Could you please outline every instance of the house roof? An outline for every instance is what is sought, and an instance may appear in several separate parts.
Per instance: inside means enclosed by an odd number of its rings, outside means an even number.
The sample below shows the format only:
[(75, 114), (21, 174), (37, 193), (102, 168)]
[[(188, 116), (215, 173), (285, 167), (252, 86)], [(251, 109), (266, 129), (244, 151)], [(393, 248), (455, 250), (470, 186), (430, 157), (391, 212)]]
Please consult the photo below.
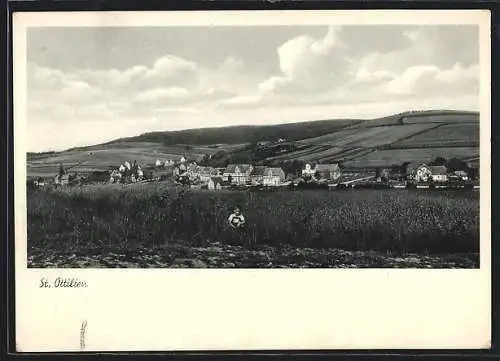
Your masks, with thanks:
[(265, 174), (266, 168), (265, 166), (256, 166), (253, 168), (252, 175), (255, 176), (263, 176)]
[(238, 167), (242, 173), (247, 173), (252, 167), (252, 165), (248, 164), (229, 164), (226, 168), (224, 172), (225, 173), (235, 173), (236, 166), (237, 167)]
[(433, 175), (446, 175), (447, 173), (447, 168), (444, 166), (428, 166), (429, 169)]
[(270, 168), (266, 168), (265, 173), (267, 175), (276, 176), (280, 176), (284, 173), (283, 172), (282, 168), (278, 167), (268, 167)]

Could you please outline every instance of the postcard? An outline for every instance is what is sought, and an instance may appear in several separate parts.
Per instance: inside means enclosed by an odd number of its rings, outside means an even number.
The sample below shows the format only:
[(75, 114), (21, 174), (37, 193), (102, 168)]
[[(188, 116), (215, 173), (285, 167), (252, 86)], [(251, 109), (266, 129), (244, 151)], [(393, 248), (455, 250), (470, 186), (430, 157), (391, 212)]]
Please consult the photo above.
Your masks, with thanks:
[(477, 10), (322, 11), (258, 11), (13, 13), (13, 45), (16, 314), (17, 352), (257, 350), (462, 349), (489, 348), (491, 339), (490, 90), (490, 13)]

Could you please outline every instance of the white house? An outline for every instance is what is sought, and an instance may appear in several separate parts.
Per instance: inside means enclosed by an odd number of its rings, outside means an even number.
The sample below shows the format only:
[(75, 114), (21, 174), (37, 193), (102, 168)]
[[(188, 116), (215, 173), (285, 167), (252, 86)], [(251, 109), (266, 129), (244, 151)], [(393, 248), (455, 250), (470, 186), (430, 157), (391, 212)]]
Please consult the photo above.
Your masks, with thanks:
[(182, 174), (186, 172), (187, 170), (188, 169), (186, 164), (185, 163), (181, 163), (176, 167), (177, 169), (179, 174)]
[(57, 185), (65, 185), (69, 184), (69, 174), (65, 174), (59, 175), (59, 174), (54, 177), (54, 183)]
[(467, 172), (466, 172), (462, 170), (458, 170), (458, 171), (453, 172), (453, 176), (456, 180), (457, 179), (464, 181), (468, 181), (469, 179)]
[(122, 176), (121, 172), (115, 169), (115, 170), (112, 171), (110, 175), (110, 180), (109, 178), (110, 183), (116, 183), (120, 181), (122, 177)]
[(435, 182), (445, 182), (448, 180), (447, 169), (445, 166), (430, 166), (423, 164), (418, 167), (412, 171), (414, 180), (417, 182), (427, 182), (431, 180)]
[(45, 182), (43, 178), (39, 178), (34, 180), (34, 185), (40, 187), (41, 187), (45, 186)]
[(266, 168), (264, 173), (263, 180), (263, 185), (266, 186), (278, 186), (285, 181), (285, 174), (282, 168), (274, 167), (268, 167), (270, 168)]
[(304, 169), (302, 169), (302, 176), (313, 177), (316, 172), (316, 164), (308, 163), (306, 163), (304, 167)]
[(444, 182), (448, 181), (447, 168), (444, 166), (431, 166), (428, 168), (430, 168), (432, 176), (432, 180), (435, 182)]
[(124, 172), (126, 168), (125, 167), (122, 163), (119, 168), (119, 172)]
[(124, 165), (126, 169), (131, 170), (131, 166), (130, 162), (126, 161), (125, 163), (124, 161)]
[(162, 164), (160, 160), (158, 159), (157, 158), (155, 165), (156, 167), (160, 167)]
[(176, 163), (172, 160), (167, 160), (164, 162), (164, 166), (166, 167), (174, 165)]
[(320, 179), (324, 179), (330, 181), (335, 181), (339, 179), (341, 175), (341, 171), (339, 165), (335, 163), (331, 164), (318, 164), (306, 163), (302, 172), (302, 177), (310, 177), (315, 178), (319, 174)]
[(223, 175), (223, 180), (228, 182), (231, 177), (231, 184), (247, 184), (250, 180), (251, 174), (253, 170), (253, 166), (250, 164), (230, 164), (225, 168)]

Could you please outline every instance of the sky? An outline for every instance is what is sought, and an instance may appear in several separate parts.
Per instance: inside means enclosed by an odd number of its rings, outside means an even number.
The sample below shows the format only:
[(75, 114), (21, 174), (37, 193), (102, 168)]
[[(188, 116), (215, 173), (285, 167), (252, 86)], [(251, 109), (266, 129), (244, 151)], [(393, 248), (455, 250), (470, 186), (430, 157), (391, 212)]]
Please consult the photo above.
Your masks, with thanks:
[(197, 26), (187, 27), (29, 28), (27, 43), (27, 126), (29, 151), (63, 150), (72, 147), (96, 144), (121, 137), (138, 135), (146, 132), (235, 125), (275, 124), (310, 120), (378, 117), (409, 110), (442, 109), (479, 110), (479, 28), (473, 25), (371, 25), (349, 26)]

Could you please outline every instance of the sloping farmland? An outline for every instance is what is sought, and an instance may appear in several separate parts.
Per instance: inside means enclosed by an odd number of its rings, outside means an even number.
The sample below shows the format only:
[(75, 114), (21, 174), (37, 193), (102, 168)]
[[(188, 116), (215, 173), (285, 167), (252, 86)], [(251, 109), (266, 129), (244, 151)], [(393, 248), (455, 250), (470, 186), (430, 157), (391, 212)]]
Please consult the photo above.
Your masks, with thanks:
[[(209, 152), (209, 148), (191, 148), (187, 149), (183, 146), (170, 146), (166, 147), (156, 144), (137, 142), (139, 143), (117, 144), (87, 148), (84, 150), (78, 149), (74, 149), (58, 153), (48, 154), (42, 157), (32, 156), (28, 156), (27, 165), (27, 172), (29, 176), (36, 175), (48, 175), (55, 174), (58, 170), (61, 163), (66, 169), (79, 164), (74, 170), (81, 172), (86, 172), (98, 170), (107, 170), (113, 167), (117, 167), (125, 161), (137, 161), (141, 166), (152, 165), (158, 160), (162, 162), (168, 159), (176, 160), (180, 159), (183, 155), (191, 159), (200, 160), (203, 156), (205, 151)], [(212, 152), (221, 150), (215, 149)]]
[(424, 113), (420, 114), (414, 114), (407, 116), (402, 117), (403, 124), (425, 123), (429, 122), (440, 123), (458, 123), (475, 122), (479, 122), (479, 114), (475, 113), (461, 113), (427, 114)]
[(462, 145), (479, 146), (479, 123), (468, 123), (464, 124), (445, 124), (417, 135), (408, 138), (395, 144), (405, 146), (415, 146), (415, 147), (436, 145), (445, 146), (455, 146)]
[(479, 156), (479, 148), (475, 147), (462, 147), (442, 148), (427, 148), (405, 149), (376, 150), (367, 154), (360, 156), (345, 162), (345, 166), (353, 168), (399, 166), (406, 162), (429, 162), (438, 157), (442, 157), (446, 159), (455, 158), (463, 159), (469, 157)]

